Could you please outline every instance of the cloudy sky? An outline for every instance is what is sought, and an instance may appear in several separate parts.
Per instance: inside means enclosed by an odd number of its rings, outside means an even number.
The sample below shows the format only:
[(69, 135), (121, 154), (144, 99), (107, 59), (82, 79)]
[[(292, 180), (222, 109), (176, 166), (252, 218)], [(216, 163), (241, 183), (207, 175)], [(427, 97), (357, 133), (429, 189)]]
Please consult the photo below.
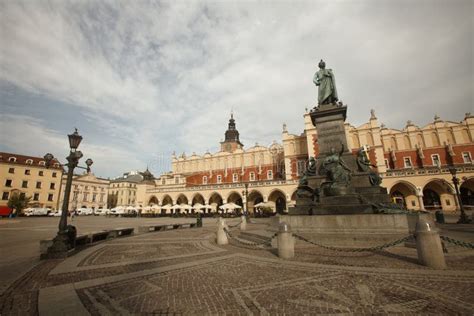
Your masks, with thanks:
[(461, 121), (467, 111), (474, 111), (473, 88), (473, 20), (474, 2), (470, 0), (438, 1), (355, 1), (195, 1), (32, 1), (0, 0), (0, 150), (33, 155), (51, 152), (62, 160), (67, 154), (67, 134), (77, 127), (84, 138), (80, 147), (85, 158), (90, 157), (95, 161), (93, 168), (97, 176), (114, 177), (128, 170), (143, 170), (148, 165), (156, 175), (168, 169), (171, 153), (217, 151), (233, 108), (242, 143), (248, 148), (258, 142), (265, 145), (281, 138), (282, 123), (287, 123), (290, 133), (302, 133), (304, 110), (316, 106), (317, 90), (311, 80), (321, 58), (335, 71), (340, 99), (349, 106), (348, 121), (357, 126), (367, 121), (373, 107), (380, 121), (393, 128), (403, 128), (409, 118), (421, 127), (431, 121), (436, 113), (446, 120)]

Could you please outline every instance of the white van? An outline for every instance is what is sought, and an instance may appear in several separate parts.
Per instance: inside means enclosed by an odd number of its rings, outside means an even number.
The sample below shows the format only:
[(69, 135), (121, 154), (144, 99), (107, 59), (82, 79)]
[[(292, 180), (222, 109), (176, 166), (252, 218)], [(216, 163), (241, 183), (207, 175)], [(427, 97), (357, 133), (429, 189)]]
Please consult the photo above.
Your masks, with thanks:
[(90, 208), (80, 208), (76, 210), (76, 214), (79, 215), (93, 215), (93, 210)]

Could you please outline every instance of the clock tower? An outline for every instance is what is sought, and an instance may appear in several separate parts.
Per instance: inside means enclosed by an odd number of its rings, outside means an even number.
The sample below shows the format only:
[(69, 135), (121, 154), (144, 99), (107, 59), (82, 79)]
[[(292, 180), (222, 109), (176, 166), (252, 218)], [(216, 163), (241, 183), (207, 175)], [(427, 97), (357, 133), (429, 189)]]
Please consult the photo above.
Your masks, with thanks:
[(239, 149), (243, 148), (243, 144), (240, 142), (239, 137), (239, 132), (237, 131), (235, 121), (233, 117), (233, 113), (231, 113), (231, 117), (228, 124), (228, 129), (225, 133), (225, 139), (221, 144), (221, 151), (224, 151), (232, 153), (233, 152), (237, 149)]

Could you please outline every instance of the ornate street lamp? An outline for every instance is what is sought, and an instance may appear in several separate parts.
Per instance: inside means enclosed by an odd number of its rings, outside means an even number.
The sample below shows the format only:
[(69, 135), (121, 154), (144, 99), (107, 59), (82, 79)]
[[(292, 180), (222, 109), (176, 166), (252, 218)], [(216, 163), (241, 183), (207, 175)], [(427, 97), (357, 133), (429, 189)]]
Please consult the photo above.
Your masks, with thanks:
[[(76, 167), (85, 169), (90, 173), (90, 167), (93, 163), (92, 159), (87, 159), (86, 162), (87, 167), (82, 167), (78, 166), (78, 163), (83, 154), (79, 151), (77, 149), (82, 140), (82, 136), (78, 134), (77, 128), (74, 133), (68, 135), (70, 147), (70, 153), (68, 157), (66, 157), (68, 163), (62, 166), (68, 166), (68, 171), (60, 220), (58, 233), (53, 240), (53, 245), (48, 248), (48, 258), (62, 258), (67, 257), (68, 250), (73, 247), (74, 242), (70, 240), (69, 234), (75, 234), (75, 232), (70, 232), (67, 223), (67, 219), (69, 208), (69, 199), (71, 191), (74, 170)], [(44, 157), (47, 167), (49, 168), (54, 158), (52, 154), (48, 153)], [(75, 230), (75, 228), (70, 230)]]
[(452, 181), (454, 185), (455, 189), (456, 198), (458, 202), (461, 214), (459, 219), (457, 223), (460, 224), (470, 223), (470, 221), (467, 216), (464, 210), (464, 208), (461, 197), (460, 196), (459, 189), (458, 184), (459, 186), (459, 180), (456, 176), (457, 171), (455, 167), (450, 167), (449, 170), (452, 176)]

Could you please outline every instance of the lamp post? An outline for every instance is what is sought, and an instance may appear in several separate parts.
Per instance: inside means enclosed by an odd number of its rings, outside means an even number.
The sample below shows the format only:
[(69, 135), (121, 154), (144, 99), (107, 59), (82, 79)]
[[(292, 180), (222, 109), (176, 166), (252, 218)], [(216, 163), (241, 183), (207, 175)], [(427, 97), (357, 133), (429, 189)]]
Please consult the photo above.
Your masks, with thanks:
[(461, 214), (459, 219), (457, 223), (460, 224), (470, 223), (470, 221), (467, 216), (464, 210), (464, 208), (461, 197), (460, 196), (459, 189), (458, 184), (459, 186), (459, 178), (456, 177), (456, 173), (457, 171), (455, 167), (450, 167), (449, 170), (452, 176), (452, 181), (454, 185), (455, 189), (456, 198), (458, 202)]
[[(87, 167), (82, 167), (78, 166), (78, 162), (83, 155), (82, 152), (77, 150), (79, 145), (82, 140), (82, 136), (78, 134), (77, 128), (74, 133), (68, 135), (70, 148), (70, 152), (68, 157), (66, 157), (68, 163), (63, 166), (68, 166), (68, 171), (64, 194), (62, 209), (61, 215), (58, 228), (59, 228), (57, 235), (53, 240), (53, 245), (48, 248), (48, 258), (62, 258), (67, 257), (67, 252), (72, 246), (68, 233), (72, 233), (68, 231), (67, 219), (69, 208), (69, 201), (71, 190), (74, 170), (76, 167), (86, 169), (89, 173), (90, 167), (93, 163), (92, 159), (87, 159), (86, 162)], [(52, 154), (48, 153), (44, 157), (46, 163), (46, 167), (49, 167), (54, 157)]]

